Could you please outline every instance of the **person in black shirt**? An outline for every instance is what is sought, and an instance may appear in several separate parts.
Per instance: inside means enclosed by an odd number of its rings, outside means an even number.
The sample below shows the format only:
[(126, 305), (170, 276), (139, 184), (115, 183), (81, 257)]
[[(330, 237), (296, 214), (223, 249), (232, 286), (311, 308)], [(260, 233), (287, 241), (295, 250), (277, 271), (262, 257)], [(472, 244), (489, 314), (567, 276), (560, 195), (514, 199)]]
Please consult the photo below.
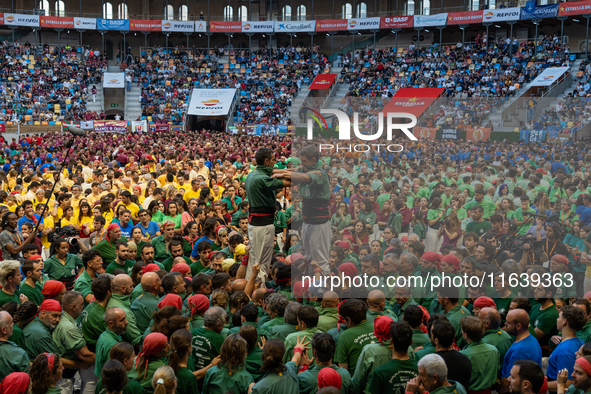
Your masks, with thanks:
[(438, 320), (434, 322), (431, 331), (431, 338), (436, 347), (436, 353), (444, 359), (448, 369), (448, 380), (453, 380), (460, 383), (465, 387), (469, 387), (470, 379), (472, 372), (472, 366), (470, 361), (467, 356), (454, 349), (455, 330), (452, 324), (447, 321)]

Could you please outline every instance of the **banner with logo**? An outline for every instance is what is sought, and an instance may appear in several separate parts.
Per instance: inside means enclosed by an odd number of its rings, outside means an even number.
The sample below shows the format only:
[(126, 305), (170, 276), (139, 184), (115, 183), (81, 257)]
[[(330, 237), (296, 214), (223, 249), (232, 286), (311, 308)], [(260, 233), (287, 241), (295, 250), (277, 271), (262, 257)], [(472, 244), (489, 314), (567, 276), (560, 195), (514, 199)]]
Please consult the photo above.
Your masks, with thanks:
[(94, 128), (94, 121), (92, 120), (88, 121), (81, 121), (80, 124), (80, 128), (87, 130), (95, 129)]
[(542, 142), (545, 140), (546, 134), (546, 130), (540, 130), (530, 130), (529, 133), (529, 138), (527, 142)]
[(134, 132), (147, 132), (148, 128), (147, 120), (142, 120), (140, 121), (131, 121), (131, 131)]
[(380, 17), (374, 17), (372, 18), (354, 18), (348, 19), (348, 30), (359, 30), (380, 29)]
[(511, 7), (513, 8), (493, 9), (483, 10), (483, 22), (499, 22), (508, 21), (519, 20), (521, 11), (520, 7)]
[(0, 13), (0, 25), (3, 25), (4, 23), (4, 13)]
[(5, 123), (4, 121), (0, 121), (0, 133), (4, 133), (6, 131), (5, 128)]
[(22, 26), (35, 27), (39, 27), (40, 23), (40, 15), (25, 15), (21, 14), (5, 13), (4, 16), (4, 24), (11, 26)]
[(133, 19), (129, 21), (130, 23), (130, 31), (162, 31), (162, 20), (141, 20)]
[(484, 141), (488, 141), (490, 138), (491, 129), (489, 128), (468, 128), (464, 131), (466, 131), (466, 141), (473, 141), (477, 142)]
[(520, 19), (538, 19), (543, 18), (556, 17), (558, 12), (558, 4), (553, 4), (549, 5), (543, 5), (531, 7), (521, 7)]
[(162, 124), (150, 123), (149, 126), (151, 132), (166, 132), (170, 130), (170, 125), (168, 124)]
[(557, 138), (561, 130), (560, 129), (560, 128), (555, 125), (550, 125), (552, 126), (547, 127), (547, 131), (549, 139), (550, 138)]
[(408, 28), (414, 26), (414, 16), (399, 16), (397, 17), (381, 17), (380, 27), (381, 29), (396, 28)]
[(403, 112), (410, 113), (418, 117), (428, 108), (430, 104), (438, 98), (444, 90), (444, 88), (400, 88), (387, 104), (382, 111), (384, 114), (388, 113)]
[(342, 31), (348, 29), (348, 19), (330, 19), (326, 20), (316, 20), (316, 31), (322, 32), (327, 31)]
[[(195, 32), (195, 22), (191, 21), (179, 21), (161, 20), (161, 31), (166, 32)], [(202, 31), (206, 31), (206, 21), (200, 21), (201, 25), (204, 26)]]
[(271, 21), (247, 21), (242, 23), (242, 32), (249, 33), (269, 33), (273, 32), (274, 28), (274, 23)]
[(274, 23), (274, 32), (281, 32), (288, 33), (292, 32), (294, 33), (301, 32), (315, 32), (316, 20), (311, 20), (311, 21), (277, 22)]
[(448, 14), (447, 24), (450, 25), (468, 24), (475, 23), (482, 23), (483, 19), (483, 11), (468, 11), (464, 12), (454, 12)]
[(460, 139), (460, 131), (459, 129), (451, 128), (441, 128), (441, 130), (440, 139), (444, 140), (445, 139), (457, 140)]
[(551, 85), (566, 72), (568, 71), (570, 67), (552, 67), (546, 69), (536, 77), (530, 86), (549, 86)]
[(445, 26), (447, 21), (448, 13), (440, 13), (442, 14), (428, 15), (414, 15), (414, 26), (417, 27)]
[[(207, 22), (205, 21), (200, 21), (195, 21), (194, 24), (194, 31), (197, 32), (206, 32), (207, 30)], [(185, 23), (186, 24), (188, 22), (174, 22), (177, 24), (181, 24)]]
[(96, 19), (96, 24), (97, 30), (125, 31), (128, 31), (130, 28), (130, 21), (125, 19)]
[(319, 89), (328, 89), (334, 81), (336, 78), (337, 74), (318, 74), (313, 81), (309, 87), (310, 90)]
[(95, 30), (96, 28), (96, 19), (94, 18), (88, 18), (74, 17), (74, 27), (77, 29), (84, 29)]
[(420, 140), (425, 139), (430, 139), (435, 140), (436, 138), (437, 129), (435, 128), (419, 127), (414, 127), (413, 131), (413, 135), (418, 139)]
[(209, 116), (224, 116), (228, 114), (236, 93), (236, 89), (193, 89), (187, 112), (188, 115)]
[(591, 0), (586, 1), (570, 2), (559, 3), (559, 8), (558, 15), (561, 16), (578, 15), (591, 13)]
[(40, 27), (61, 28), (74, 28), (74, 17), (59, 17), (45, 16), (41, 15), (40, 18)]
[(123, 133), (127, 132), (127, 121), (103, 120), (105, 121), (94, 121), (94, 132), (112, 132)]
[(124, 83), (124, 74), (123, 72), (117, 73), (107, 73), (106, 71), (103, 75), (103, 88), (124, 88), (125, 84)]
[(210, 21), (210, 31), (213, 32), (238, 33), (242, 31), (242, 22), (238, 21)]

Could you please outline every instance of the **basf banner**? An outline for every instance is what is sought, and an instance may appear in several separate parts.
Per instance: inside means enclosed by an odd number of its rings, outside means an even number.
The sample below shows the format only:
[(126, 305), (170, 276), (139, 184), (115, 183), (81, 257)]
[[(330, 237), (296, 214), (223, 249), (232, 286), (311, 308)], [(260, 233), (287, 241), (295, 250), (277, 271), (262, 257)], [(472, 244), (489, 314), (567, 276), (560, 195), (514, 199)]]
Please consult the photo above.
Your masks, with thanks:
[[(196, 22), (190, 21), (182, 21), (184, 22), (165, 20), (161, 20), (161, 30), (164, 32), (194, 32), (194, 23)], [(205, 25), (205, 21), (201, 21), (202, 24)]]
[(46, 16), (42, 15), (40, 18), (40, 27), (63, 28), (74, 28), (74, 17), (58, 17)]
[(125, 31), (128, 31), (130, 28), (130, 21), (125, 19), (96, 19), (97, 30)]
[(242, 23), (242, 32), (247, 33), (269, 33), (273, 32), (274, 28), (274, 23), (271, 21), (268, 22), (264, 21), (246, 21)]
[(74, 17), (74, 28), (79, 29), (84, 29), (95, 30), (96, 28), (96, 19), (94, 18), (88, 18)]
[(538, 19), (543, 18), (556, 17), (558, 12), (558, 4), (553, 4), (551, 5), (547, 5), (535, 6), (532, 10), (527, 7), (521, 7), (521, 12), (520, 19)]
[(538, 75), (535, 79), (529, 86), (548, 86), (552, 85), (555, 81), (567, 71), (569, 70), (569, 67), (554, 67), (545, 69), (542, 73)]
[(348, 19), (331, 19), (327, 20), (316, 20), (316, 31), (320, 32), (329, 31), (340, 31), (347, 30), (348, 23)]
[(414, 26), (417, 27), (445, 26), (447, 21), (448, 13), (441, 13), (443, 14), (429, 15), (414, 15)]
[(274, 29), (275, 32), (282, 32), (287, 33), (294, 32), (292, 33), (303, 32), (314, 32), (315, 30), (316, 23), (315, 19), (310, 21), (306, 21), (300, 22), (296, 21), (292, 22), (275, 22)]
[(130, 22), (130, 31), (162, 31), (162, 20), (141, 20), (132, 19)]
[(561, 16), (577, 15), (591, 13), (591, 0), (574, 2), (562, 3), (559, 4), (559, 10), (558, 15)]
[(193, 89), (187, 113), (188, 115), (207, 116), (224, 116), (228, 114), (236, 93), (236, 89)]
[(347, 26), (348, 30), (359, 30), (380, 29), (380, 17), (375, 17), (373, 18), (358, 18), (348, 19), (348, 24)]
[(406, 28), (414, 26), (414, 21), (413, 16), (399, 16), (397, 17), (381, 17), (380, 28), (384, 29), (393, 28)]
[(4, 24), (7, 25), (18, 26), (39, 27), (40, 19), (39, 15), (24, 15), (20, 14), (4, 13)]
[(449, 13), (447, 23), (449, 25), (454, 25), (476, 23), (481, 23), (483, 20), (483, 11), (468, 11), (466, 12), (459, 12)]
[(238, 21), (210, 21), (210, 31), (213, 32), (236, 33), (242, 32), (242, 22)]
[(103, 76), (103, 88), (124, 88), (124, 73), (120, 72), (122, 73), (104, 73)]
[(498, 22), (518, 20), (520, 19), (520, 15), (521, 9), (520, 7), (511, 7), (513, 8), (495, 9), (489, 9), (483, 11), (483, 22)]

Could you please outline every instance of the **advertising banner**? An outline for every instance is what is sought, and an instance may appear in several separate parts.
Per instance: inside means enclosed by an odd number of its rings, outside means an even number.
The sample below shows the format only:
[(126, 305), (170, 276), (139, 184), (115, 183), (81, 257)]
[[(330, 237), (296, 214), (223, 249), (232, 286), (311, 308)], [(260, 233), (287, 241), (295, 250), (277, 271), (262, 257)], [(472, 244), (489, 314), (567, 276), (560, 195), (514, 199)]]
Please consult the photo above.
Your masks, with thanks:
[(152, 132), (166, 132), (170, 130), (170, 125), (168, 124), (162, 124), (150, 123), (149, 125), (151, 133)]
[(554, 4), (550, 5), (543, 5), (532, 7), (521, 7), (520, 19), (538, 19), (543, 18), (556, 17), (558, 12), (558, 4)]
[(274, 27), (275, 32), (291, 33), (304, 32), (314, 32), (315, 30), (316, 23), (315, 19), (310, 21), (303, 21), (297, 22), (299, 21), (289, 22), (275, 22)]
[(0, 133), (4, 133), (6, 131), (5, 128), (5, 123), (4, 121), (0, 121)]
[(40, 27), (61, 28), (74, 28), (74, 17), (60, 17), (44, 16), (40, 16)]
[(483, 22), (498, 22), (518, 20), (520, 19), (520, 14), (521, 10), (520, 7), (511, 7), (513, 8), (493, 9), (483, 10)]
[(238, 21), (210, 21), (210, 31), (213, 32), (236, 33), (242, 32), (242, 22)]
[(396, 28), (409, 28), (414, 26), (414, 16), (399, 16), (397, 17), (381, 17), (380, 27), (381, 29)]
[(130, 21), (125, 19), (96, 19), (96, 24), (97, 30), (125, 31), (128, 31), (130, 28)]
[(27, 15), (8, 13), (4, 13), (4, 24), (11, 26), (22, 26), (35, 27), (39, 27), (40, 23), (40, 15)]
[(322, 32), (327, 31), (342, 31), (348, 29), (348, 19), (330, 19), (326, 20), (316, 20), (316, 31)]
[(447, 24), (450, 25), (468, 24), (475, 23), (482, 23), (483, 19), (483, 11), (468, 11), (466, 12), (459, 12), (449, 13), (448, 16)]
[(417, 27), (445, 26), (447, 21), (448, 13), (440, 13), (442, 14), (428, 15), (414, 15), (414, 26)]
[(372, 18), (354, 18), (348, 19), (348, 23), (347, 26), (348, 30), (361, 30), (380, 29), (380, 17), (374, 17)]
[[(195, 21), (194, 24), (194, 31), (197, 32), (206, 32), (207, 30), (207, 22), (205, 21), (200, 21)], [(174, 22), (173, 26), (174, 25), (178, 25), (187, 24), (187, 22)], [(185, 31), (187, 30), (182, 30)]]
[(566, 72), (569, 70), (569, 67), (552, 67), (546, 69), (536, 77), (530, 86), (549, 86), (551, 85)]
[(127, 121), (103, 120), (105, 121), (94, 121), (94, 132), (114, 132), (123, 133), (127, 132)]
[(315, 78), (312, 83), (309, 87), (310, 90), (317, 89), (325, 89), (329, 88), (335, 79), (337, 75), (338, 74), (318, 74)]
[(130, 22), (130, 31), (162, 31), (162, 20), (142, 20), (132, 19)]
[(274, 28), (274, 23), (271, 21), (266, 22), (256, 21), (247, 21), (242, 23), (242, 32), (249, 33), (269, 33), (273, 32)]
[(207, 116), (224, 116), (228, 114), (236, 93), (236, 89), (193, 89), (187, 113), (188, 115)]
[[(164, 32), (191, 32), (195, 31), (195, 22), (191, 21), (184, 21), (184, 22), (165, 20), (161, 20), (161, 30)], [(206, 21), (200, 21), (200, 23), (203, 27), (202, 31), (206, 31)]]
[(124, 73), (104, 73), (103, 78), (103, 88), (124, 88)]
[(382, 111), (383, 113), (394, 112), (405, 112), (410, 113), (418, 117), (422, 114), (437, 97), (439, 97), (444, 90), (444, 88), (400, 88), (390, 100)]
[(88, 130), (94, 129), (94, 121), (90, 120), (91, 121), (81, 121), (80, 124), (80, 128)]
[(82, 29), (95, 30), (96, 28), (96, 19), (94, 18), (88, 18), (74, 17), (74, 28), (78, 29)]
[(591, 0), (586, 1), (570, 2), (559, 3), (559, 10), (558, 15), (561, 16), (578, 15), (591, 13)]

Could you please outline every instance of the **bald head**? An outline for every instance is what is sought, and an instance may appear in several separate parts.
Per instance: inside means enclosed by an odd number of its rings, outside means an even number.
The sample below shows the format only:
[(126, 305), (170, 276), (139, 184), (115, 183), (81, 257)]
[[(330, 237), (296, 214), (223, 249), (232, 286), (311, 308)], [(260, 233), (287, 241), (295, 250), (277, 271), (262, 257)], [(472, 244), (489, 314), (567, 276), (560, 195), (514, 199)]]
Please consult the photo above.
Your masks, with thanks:
[(237, 279), (232, 283), (231, 288), (233, 293), (240, 291), (244, 291), (247, 283), (249, 282), (245, 279)]
[(254, 291), (252, 297), (253, 303), (257, 305), (261, 305), (265, 296), (266, 293), (268, 293), (268, 289), (264, 288), (259, 288)]
[(145, 292), (154, 293), (158, 293), (160, 289), (161, 280), (158, 274), (154, 272), (149, 272), (142, 275), (141, 282), (142, 290)]
[(11, 316), (8, 312), (4, 311), (0, 311), (0, 338), (3, 340), (8, 340), (8, 338), (12, 336), (13, 332), (13, 320)]
[(530, 319), (528, 314), (525, 310), (521, 309), (514, 309), (508, 313), (507, 317), (507, 321), (511, 323), (511, 325), (517, 328), (517, 325), (521, 325), (517, 330), (518, 333), (522, 333), (528, 331)]
[(322, 300), (321, 303), (323, 308), (334, 308), (338, 306), (339, 300), (339, 296), (336, 292), (332, 291), (327, 291), (324, 295)]
[(106, 310), (104, 315), (104, 319), (105, 323), (109, 324), (109, 322), (113, 322), (119, 319), (123, 314), (124, 317), (125, 313), (122, 309), (115, 307), (111, 307)]
[(184, 258), (185, 257), (176, 257), (173, 261), (173, 266), (172, 264), (173, 268), (176, 264), (182, 263), (185, 263), (186, 265), (186, 262)]
[(367, 303), (370, 310), (379, 310), (379, 311), (383, 310), (383, 309), (385, 305), (385, 297), (384, 293), (380, 290), (373, 290), (368, 294)]
[(124, 295), (130, 294), (133, 289), (133, 282), (130, 276), (126, 274), (120, 274), (113, 277), (112, 284), (113, 294)]
[(501, 317), (499, 311), (496, 309), (491, 307), (487, 307), (481, 309), (478, 314), (478, 318), (484, 323), (486, 330), (494, 329), (498, 329), (501, 323)]

